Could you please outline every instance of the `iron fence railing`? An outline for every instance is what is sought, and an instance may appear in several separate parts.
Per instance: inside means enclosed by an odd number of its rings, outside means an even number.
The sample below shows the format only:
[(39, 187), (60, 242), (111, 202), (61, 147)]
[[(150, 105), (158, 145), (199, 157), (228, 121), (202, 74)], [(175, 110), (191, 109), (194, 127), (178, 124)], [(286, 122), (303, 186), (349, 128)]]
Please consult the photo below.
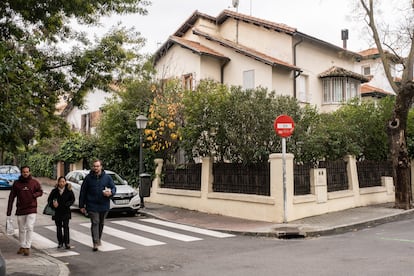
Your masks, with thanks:
[(338, 160), (334, 161), (323, 161), (319, 162), (319, 168), (326, 168), (327, 180), (327, 188), (328, 192), (332, 192), (336, 191), (347, 190), (349, 189), (349, 186), (347, 172), (347, 163), (343, 160)]
[(308, 163), (306, 164), (294, 164), (294, 195), (304, 195), (309, 194), (311, 193), (310, 184), (310, 170), (314, 167), (313, 164)]
[(191, 163), (183, 165), (177, 165), (179, 166), (168, 164), (163, 166), (163, 175), (161, 183), (161, 188), (185, 189), (190, 190), (201, 190), (201, 164), (189, 164)]
[(357, 167), (359, 186), (361, 188), (368, 187), (381, 186), (381, 176), (388, 176), (392, 177), (392, 161), (380, 161), (364, 160), (356, 162)]
[(223, 163), (213, 163), (213, 174), (214, 178), (213, 189), (214, 192), (237, 193), (248, 194), (253, 194), (270, 196), (270, 164), (267, 162), (263, 163), (245, 165), (243, 164)]
[[(266, 162), (265, 163), (253, 164), (213, 163), (213, 174), (214, 178), (213, 187), (213, 192), (253, 194), (270, 196), (270, 163)], [(196, 190), (201, 190), (201, 164), (186, 164), (184, 165), (164, 165), (161, 187), (166, 188)], [(361, 188), (381, 185), (381, 176), (392, 176), (392, 167), (390, 161), (358, 161), (357, 166), (359, 184)], [(318, 168), (326, 168), (328, 192), (339, 191), (348, 189), (347, 163), (341, 159), (337, 161), (323, 161), (319, 162)], [(310, 194), (311, 190), (310, 185), (310, 170), (314, 167), (313, 164), (294, 164), (294, 195), (303, 195)]]

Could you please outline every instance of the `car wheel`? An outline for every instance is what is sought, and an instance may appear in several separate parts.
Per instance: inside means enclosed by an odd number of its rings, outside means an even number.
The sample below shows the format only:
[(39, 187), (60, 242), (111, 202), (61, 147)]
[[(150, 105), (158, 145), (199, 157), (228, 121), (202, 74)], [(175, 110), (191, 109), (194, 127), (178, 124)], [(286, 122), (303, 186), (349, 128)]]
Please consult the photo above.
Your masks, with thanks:
[(139, 212), (137, 210), (133, 210), (128, 212), (129, 216), (134, 216)]

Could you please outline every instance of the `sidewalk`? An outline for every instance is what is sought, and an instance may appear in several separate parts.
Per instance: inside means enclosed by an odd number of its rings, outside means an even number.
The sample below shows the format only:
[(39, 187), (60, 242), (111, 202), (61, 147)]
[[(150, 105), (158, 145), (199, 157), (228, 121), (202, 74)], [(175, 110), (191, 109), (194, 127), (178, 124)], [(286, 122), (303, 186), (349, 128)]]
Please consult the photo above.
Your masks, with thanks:
[[(209, 214), (148, 202), (145, 209), (140, 210), (140, 214), (165, 220), (188, 225), (215, 230), (244, 235), (264, 236), (282, 238), (303, 238), (324, 235), (336, 234), (374, 226), (384, 223), (410, 218), (414, 218), (414, 209), (408, 210), (394, 209), (392, 204), (387, 204), (356, 208), (303, 219), (284, 224), (280, 224), (257, 221), (246, 220), (222, 216), (221, 215)], [(16, 254), (18, 247), (18, 242), (16, 238), (4, 235), (4, 226), (0, 238), (0, 246), (1, 252), (6, 261), (7, 275), (45, 275), (49, 276), (66, 275), (70, 273), (66, 265), (58, 259), (52, 258), (45, 253), (39, 250), (33, 249), (30, 258)]]
[(393, 203), (362, 207), (345, 210), (302, 219), (286, 223), (276, 223), (246, 220), (218, 215), (204, 213), (152, 203), (147, 203), (145, 208), (139, 211), (143, 214), (164, 220), (215, 230), (247, 235), (266, 236), (281, 238), (313, 237), (317, 236), (335, 234), (362, 229), (380, 224), (413, 217), (414, 219), (414, 209), (408, 210), (397, 209), (393, 208)]

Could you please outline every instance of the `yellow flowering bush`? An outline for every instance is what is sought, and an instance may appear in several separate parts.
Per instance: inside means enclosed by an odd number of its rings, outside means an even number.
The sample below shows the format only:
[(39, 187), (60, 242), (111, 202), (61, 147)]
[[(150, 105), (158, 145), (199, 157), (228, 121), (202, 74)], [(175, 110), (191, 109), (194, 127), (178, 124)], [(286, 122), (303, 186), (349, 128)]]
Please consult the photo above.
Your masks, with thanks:
[(181, 101), (183, 96), (183, 92), (180, 83), (177, 81), (170, 81), (161, 88), (153, 87), (154, 96), (153, 101), (149, 109), (148, 122), (147, 127), (144, 132), (146, 139), (146, 144), (148, 148), (159, 156), (165, 158), (172, 159), (178, 147), (178, 143), (180, 139), (180, 136), (178, 127), (182, 125), (182, 106)]

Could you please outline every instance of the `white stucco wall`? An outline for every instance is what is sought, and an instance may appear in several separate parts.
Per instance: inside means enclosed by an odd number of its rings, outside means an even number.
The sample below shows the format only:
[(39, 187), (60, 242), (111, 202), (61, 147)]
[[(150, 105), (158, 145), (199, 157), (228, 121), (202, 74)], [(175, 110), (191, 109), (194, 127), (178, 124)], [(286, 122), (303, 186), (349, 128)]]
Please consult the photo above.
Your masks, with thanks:
[(296, 56), (296, 65), (303, 70), (302, 74), (308, 76), (308, 87), (311, 99), (310, 104), (315, 105), (323, 112), (329, 112), (336, 109), (340, 106), (335, 104), (323, 105), (323, 89), (322, 82), (319, 75), (333, 66), (340, 67), (350, 71), (354, 71), (354, 62), (351, 57), (342, 55), (336, 51), (305, 41), (297, 45)]
[(114, 96), (114, 94), (106, 92), (102, 90), (98, 89), (94, 89), (88, 93), (85, 97), (84, 107), (81, 109), (75, 107), (70, 111), (66, 117), (66, 120), (71, 128), (79, 130), (81, 127), (81, 116), (99, 110), (102, 106), (108, 102), (108, 100)]
[(268, 90), (273, 91), (278, 95), (292, 96), (293, 98), (293, 74), (291, 71), (284, 69), (273, 68), (272, 73), (272, 85), (271, 89)]
[(230, 18), (219, 27), (219, 31), (222, 37), (234, 42), (256, 50), (263, 53), (292, 64), (292, 48), (291, 35), (284, 33), (271, 30), (251, 24), (240, 22), (237, 24), (236, 20)]
[[(364, 60), (359, 63), (355, 63), (354, 70), (354, 71), (362, 74), (362, 68), (368, 66), (370, 66), (371, 76), (372, 74), (373, 78), (368, 84), (374, 87), (380, 88), (388, 92), (393, 92), (393, 91), (389, 82), (385, 75), (385, 72), (381, 61), (378, 57), (377, 59), (372, 59)], [(393, 70), (394, 77), (395, 76), (399, 76), (398, 71)]]
[(196, 80), (198, 81), (201, 79), (211, 79), (216, 81), (219, 82), (221, 81), (221, 67), (220, 62), (218, 59), (207, 56), (203, 56), (201, 59), (201, 63), (200, 74), (199, 78)]
[(166, 55), (159, 60), (155, 67), (157, 71), (156, 76), (159, 79), (164, 79), (174, 77), (179, 77), (185, 74), (192, 73), (195, 78), (199, 80), (200, 72), (200, 56), (191, 52), (190, 50), (181, 47), (177, 45), (173, 45)]

